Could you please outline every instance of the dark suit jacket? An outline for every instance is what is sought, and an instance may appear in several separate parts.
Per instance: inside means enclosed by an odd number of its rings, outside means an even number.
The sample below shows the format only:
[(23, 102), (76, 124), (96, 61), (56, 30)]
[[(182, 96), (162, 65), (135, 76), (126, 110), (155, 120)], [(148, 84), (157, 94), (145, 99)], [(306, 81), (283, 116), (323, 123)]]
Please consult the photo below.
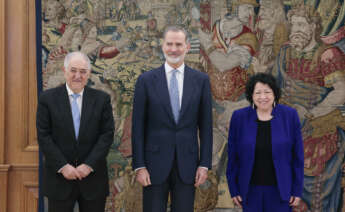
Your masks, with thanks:
[[(211, 168), (212, 152), (212, 106), (209, 79), (207, 75), (201, 72), (194, 70), (185, 65), (183, 88), (183, 94), (179, 120), (177, 124), (175, 123), (171, 107), (164, 65), (159, 68), (146, 72), (139, 76), (136, 84), (133, 109), (132, 132), (133, 168), (146, 167), (149, 172), (152, 184), (160, 184), (167, 178), (172, 168), (176, 153), (177, 166), (181, 177), (184, 183), (190, 184), (194, 183), (195, 175), (197, 167), (200, 166)], [(198, 129), (200, 140), (200, 156), (199, 158)]]
[[(290, 196), (301, 196), (303, 188), (304, 164), (304, 158), (303, 143), (301, 133), (301, 128), (298, 115), (295, 109), (279, 104), (273, 107), (271, 124), (272, 156), (275, 169), (279, 192), (282, 200), (289, 200)], [(251, 106), (235, 111), (232, 116), (230, 125), (228, 147), (228, 156), (227, 176), (229, 188), (232, 197), (239, 195), (245, 200), (252, 175), (252, 171), (255, 157), (255, 149), (257, 130), (257, 113)]]
[[(61, 200), (66, 199), (72, 190), (73, 186), (79, 186), (83, 197), (87, 199), (95, 199), (95, 198), (108, 195), (109, 191), (106, 157), (113, 141), (114, 129), (114, 123), (111, 104), (109, 95), (101, 91), (85, 87), (83, 95), (81, 120), (78, 140), (76, 140), (74, 130), (73, 121), (69, 99), (65, 85), (59, 87), (47, 90), (40, 95), (37, 111), (37, 131), (39, 147), (44, 156), (44, 164), (43, 193), (49, 198)], [(94, 171), (88, 176), (82, 180), (67, 180), (57, 171), (68, 163), (74, 166), (84, 163), (90, 166)]]

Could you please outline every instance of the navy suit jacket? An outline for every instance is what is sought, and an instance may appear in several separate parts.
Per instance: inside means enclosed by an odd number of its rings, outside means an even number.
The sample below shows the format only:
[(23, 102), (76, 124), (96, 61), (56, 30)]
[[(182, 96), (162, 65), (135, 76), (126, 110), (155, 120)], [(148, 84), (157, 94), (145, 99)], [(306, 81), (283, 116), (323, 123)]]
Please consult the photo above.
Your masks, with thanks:
[[(295, 109), (279, 104), (273, 107), (271, 124), (272, 156), (275, 169), (278, 187), (280, 194), (282, 200), (289, 200), (290, 196), (297, 196), (301, 197), (303, 186), (304, 157), (303, 144), (301, 133), (301, 128), (298, 115)], [(257, 130), (257, 113), (251, 106), (234, 111), (230, 124), (228, 143), (228, 155), (227, 178), (230, 192), (232, 197), (240, 195), (245, 201), (251, 179), (255, 155), (255, 149)]]
[[(65, 83), (64, 85), (44, 91), (40, 96), (37, 109), (37, 133), (39, 146), (44, 156), (43, 182), (42, 185), (44, 195), (51, 199), (64, 200), (68, 198), (76, 185), (85, 199), (95, 199), (109, 195), (108, 172), (106, 158), (113, 140), (114, 132), (114, 120), (110, 100), (110, 96), (102, 91), (87, 87), (84, 88), (80, 126), (78, 139), (76, 139), (74, 129), (73, 120), (69, 98)], [(62, 174), (57, 171), (68, 163), (76, 167), (83, 163), (89, 165), (94, 171), (81, 180), (68, 180), (64, 178)]]
[[(174, 160), (176, 160), (181, 179), (185, 183), (190, 184), (194, 183), (195, 175), (197, 167), (200, 166), (211, 168), (212, 152), (212, 106), (209, 77), (206, 74), (192, 69), (186, 65), (184, 71), (183, 94), (179, 120), (177, 124), (175, 123), (171, 107), (164, 65), (156, 69), (144, 73), (140, 75), (136, 83), (133, 107), (132, 128), (132, 133), (133, 169), (141, 167), (147, 167), (152, 184), (161, 184), (168, 176), (172, 168)], [(199, 157), (198, 131), (200, 140), (200, 155)]]

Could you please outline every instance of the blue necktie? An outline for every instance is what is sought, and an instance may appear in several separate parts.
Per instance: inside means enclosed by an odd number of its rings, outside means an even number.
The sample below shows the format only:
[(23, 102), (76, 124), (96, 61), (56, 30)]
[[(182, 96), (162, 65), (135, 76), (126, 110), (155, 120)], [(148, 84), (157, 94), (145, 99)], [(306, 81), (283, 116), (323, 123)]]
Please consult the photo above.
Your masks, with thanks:
[(170, 99), (172, 110), (174, 117), (175, 123), (178, 123), (180, 108), (179, 96), (178, 83), (176, 75), (178, 71), (179, 70), (173, 70), (172, 73), (172, 75), (170, 79), (170, 87), (169, 91)]
[(72, 94), (72, 97), (73, 99), (71, 103), (71, 107), (72, 111), (73, 121), (75, 132), (76, 139), (78, 139), (79, 130), (80, 124), (80, 113), (79, 108), (77, 102), (78, 97), (80, 97), (80, 94)]

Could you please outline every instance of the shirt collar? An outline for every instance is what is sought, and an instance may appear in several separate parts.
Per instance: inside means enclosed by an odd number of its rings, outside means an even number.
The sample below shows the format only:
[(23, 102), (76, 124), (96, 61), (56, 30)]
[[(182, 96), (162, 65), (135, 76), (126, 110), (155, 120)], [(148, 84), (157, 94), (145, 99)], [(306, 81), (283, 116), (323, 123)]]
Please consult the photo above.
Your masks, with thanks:
[(164, 65), (165, 67), (165, 71), (168, 75), (169, 74), (174, 70), (178, 70), (178, 72), (182, 73), (180, 74), (184, 74), (185, 63), (184, 65), (184, 63), (176, 69), (172, 67), (171, 67), (166, 61)]
[[(68, 96), (70, 96), (75, 93), (69, 88), (69, 87), (67, 83), (66, 82), (66, 87), (68, 94)], [(82, 91), (78, 93), (82, 98), (84, 90), (85, 89), (82, 89)]]

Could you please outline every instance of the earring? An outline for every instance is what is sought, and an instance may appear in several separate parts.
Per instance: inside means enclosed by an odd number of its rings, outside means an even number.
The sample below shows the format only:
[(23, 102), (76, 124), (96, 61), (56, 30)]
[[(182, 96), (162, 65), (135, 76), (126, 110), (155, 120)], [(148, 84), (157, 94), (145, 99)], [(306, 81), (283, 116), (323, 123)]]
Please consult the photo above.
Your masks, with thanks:
[(255, 105), (256, 104), (252, 103), (252, 108), (255, 109)]
[(276, 102), (274, 100), (273, 104), (273, 108), (276, 106)]

